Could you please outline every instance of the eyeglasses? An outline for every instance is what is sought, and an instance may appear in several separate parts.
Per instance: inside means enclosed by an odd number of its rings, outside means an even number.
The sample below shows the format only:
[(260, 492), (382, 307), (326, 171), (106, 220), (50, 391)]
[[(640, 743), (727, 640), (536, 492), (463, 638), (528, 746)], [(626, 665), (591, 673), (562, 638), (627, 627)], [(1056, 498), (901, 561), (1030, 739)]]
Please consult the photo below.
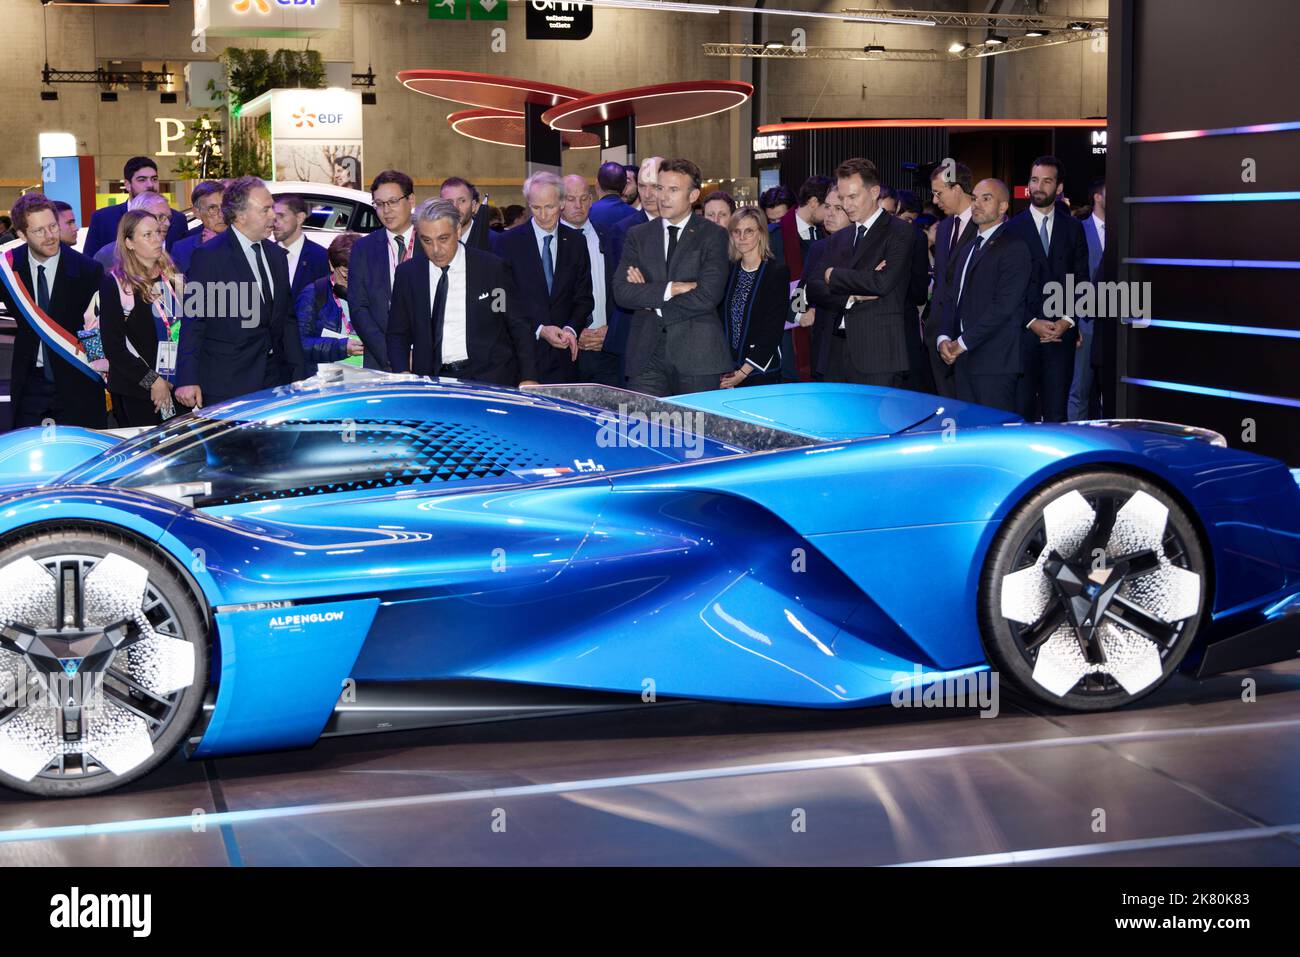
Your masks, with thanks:
[(409, 198), (409, 194), (396, 199), (383, 201), (379, 200), (374, 200), (374, 205), (376, 209), (380, 211), (397, 208), (403, 202)]
[(28, 227), (24, 232), (38, 236), (47, 236), (57, 234), (59, 230), (58, 224), (42, 227)]

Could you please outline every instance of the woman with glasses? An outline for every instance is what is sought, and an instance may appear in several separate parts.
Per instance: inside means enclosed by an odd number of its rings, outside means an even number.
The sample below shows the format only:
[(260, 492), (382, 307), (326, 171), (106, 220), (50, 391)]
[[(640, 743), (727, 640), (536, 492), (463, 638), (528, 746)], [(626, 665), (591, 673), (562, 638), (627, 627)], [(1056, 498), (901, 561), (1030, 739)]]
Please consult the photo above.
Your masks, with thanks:
[(154, 214), (139, 209), (126, 212), (120, 221), (111, 269), (105, 274), (100, 287), (100, 334), (103, 352), (108, 361), (108, 386), (118, 427), (153, 426), (175, 414), (171, 380), (175, 371), (184, 281), (164, 247), (166, 230)]
[(769, 384), (780, 381), (781, 356), (780, 351), (789, 300), (790, 273), (787, 266), (773, 258), (765, 213), (757, 207), (745, 206), (735, 212), (729, 220), (729, 255), (732, 263), (725, 294), (720, 309), (724, 330), (735, 368), (721, 377), (720, 388)]

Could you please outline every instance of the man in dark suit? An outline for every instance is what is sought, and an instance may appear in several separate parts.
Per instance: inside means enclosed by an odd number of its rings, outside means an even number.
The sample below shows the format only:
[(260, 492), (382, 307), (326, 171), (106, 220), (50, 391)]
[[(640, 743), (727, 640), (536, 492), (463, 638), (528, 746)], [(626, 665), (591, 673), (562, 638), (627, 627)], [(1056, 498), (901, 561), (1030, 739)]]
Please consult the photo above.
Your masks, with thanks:
[(488, 382), (511, 387), (536, 384), (534, 337), (526, 309), (514, 287), (509, 267), (498, 257), (460, 243), (460, 213), (452, 203), (439, 199), (422, 202), (415, 215), (417, 235), (423, 254), (397, 268), (387, 331), (387, 351), (393, 371)]
[(821, 276), (808, 278), (808, 301), (817, 309), (817, 320), (831, 323), (824, 360), (827, 377), (832, 381), (906, 388), (911, 386), (905, 310), (915, 238), (911, 224), (891, 216), (879, 207), (880, 182), (877, 168), (868, 159), (856, 158), (842, 162), (836, 171), (838, 197), (850, 220), (849, 226), (834, 235), (828, 243), (825, 268)]
[(627, 174), (625, 168), (617, 162), (608, 162), (601, 165), (597, 174), (597, 182), (602, 194), (590, 207), (589, 219), (597, 235), (603, 243), (607, 243), (609, 231), (617, 222), (630, 214), (634, 210), (623, 201), (623, 192), (626, 186)]
[[(562, 221), (565, 225), (581, 233), (585, 242), (589, 259), (593, 299), (591, 322), (579, 335), (576, 381), (598, 383), (613, 386), (623, 386), (621, 355), (607, 350), (605, 346), (609, 336), (609, 319), (613, 304), (612, 279), (616, 264), (605, 253), (602, 241), (590, 218), (590, 212), (594, 207), (586, 180), (579, 174), (570, 174), (563, 179), (564, 187)], [(619, 164), (608, 164), (620, 169)]]
[[(27, 244), (12, 250), (12, 266), (15, 277), (23, 286), (31, 302), (55, 324), (47, 333), (75, 341), (75, 334), (84, 328), (85, 318), (104, 274), (101, 265), (61, 243), (56, 209), (42, 193), (29, 193), (16, 200), (11, 212), (16, 233)], [(10, 404), (14, 427), (38, 426), (47, 421), (90, 428), (106, 427), (105, 389), (103, 379), (71, 364), (59, 351), (46, 345), (5, 294), (9, 314), (17, 318), (10, 381)]]
[(1002, 221), (1010, 203), (1009, 191), (1002, 181), (987, 178), (975, 186), (971, 217), (977, 228), (976, 237), (959, 250), (952, 281), (946, 288), (936, 345), (943, 361), (953, 367), (958, 399), (1014, 412), (1021, 360), (1021, 320), (1032, 271), (1030, 252), (1024, 242)]
[[(1059, 159), (1044, 155), (1033, 162), (1029, 184), (1030, 208), (1010, 220), (1009, 227), (1029, 247), (1035, 266), (1027, 301), (1022, 342), (1024, 374), (1019, 384), (1018, 411), (1027, 421), (1061, 422), (1067, 420), (1069, 395), (1078, 335), (1075, 319), (1068, 310), (1063, 316), (1045, 315), (1047, 300), (1060, 297), (1071, 273), (1078, 283), (1088, 278), (1088, 253), (1082, 225), (1057, 201), (1063, 190), (1063, 171)], [(1051, 284), (1059, 284), (1054, 298)]]
[(308, 205), (302, 197), (290, 194), (275, 197), (273, 225), (273, 234), (276, 241), (287, 252), (291, 287), (295, 303), (302, 290), (329, 273), (330, 268), (325, 248), (310, 240), (303, 231), (303, 226), (308, 214)]
[(487, 218), (488, 211), (484, 209), (477, 188), (470, 182), (460, 177), (453, 177), (445, 179), (440, 187), (440, 197), (456, 206), (460, 219), (460, 241), (468, 247), (491, 252), (493, 239)]
[[(128, 205), (124, 202), (96, 210), (91, 217), (83, 249), (85, 255), (92, 256), (107, 244), (115, 242), (120, 221), (127, 210)], [(123, 178), (126, 183), (129, 199), (145, 192), (158, 192), (158, 174), (156, 161), (148, 157), (138, 156), (128, 160), (123, 169)], [(165, 244), (169, 252), (176, 243), (186, 236), (188, 229), (185, 217), (172, 209)]]
[(849, 225), (849, 220), (839, 200), (837, 188), (833, 185), (827, 194), (821, 231), (824, 235), (809, 245), (803, 264), (803, 273), (791, 305), (801, 304), (802, 308), (796, 308), (800, 324), (810, 332), (809, 366), (810, 378), (814, 381), (824, 381), (826, 371), (823, 363), (819, 368), (819, 357), (828, 355), (829, 344), (824, 340), (830, 333), (827, 322), (816, 323), (816, 308), (809, 305), (807, 298), (807, 283), (810, 278), (824, 274), (828, 244), (831, 236)]
[(363, 342), (365, 349), (364, 363), (366, 368), (388, 369), (387, 344), (387, 328), (393, 277), (398, 264), (423, 254), (417, 251), (412, 220), (413, 204), (413, 183), (409, 175), (397, 170), (384, 170), (376, 176), (371, 186), (372, 201), (384, 228), (372, 232), (356, 242), (349, 263), (348, 296), (351, 323)]
[[(628, 206), (628, 212), (609, 228), (607, 240), (604, 245), (605, 255), (611, 262), (612, 268), (616, 269), (621, 259), (628, 232), (633, 227), (654, 220), (658, 214), (658, 170), (663, 158), (655, 156), (646, 159), (629, 179), (636, 188), (640, 208)], [(631, 328), (632, 311), (622, 307), (616, 296), (611, 306), (609, 322), (610, 328), (605, 340), (604, 349), (620, 356), (622, 375), (626, 378), (626, 355), (628, 338)]]
[(192, 207), (199, 221), (198, 225), (184, 238), (175, 244), (171, 251), (171, 257), (182, 274), (188, 270), (194, 249), (228, 229), (221, 215), (223, 184), (218, 181), (203, 181), (194, 187), (191, 196)]
[[(797, 195), (798, 205), (786, 212), (780, 220), (770, 226), (769, 237), (773, 258), (787, 265), (793, 282), (802, 278), (805, 259), (812, 243), (822, 238), (827, 196), (834, 184), (829, 177), (813, 175), (804, 181)], [(782, 377), (789, 382), (810, 376), (810, 335), (804, 329), (787, 329), (782, 344)], [(792, 312), (787, 321), (795, 320)]]
[(701, 179), (698, 167), (687, 159), (662, 161), (658, 169), (657, 209), (660, 217), (630, 229), (614, 279), (614, 296), (622, 308), (633, 311), (625, 356), (625, 368), (630, 388), (650, 395), (663, 396), (717, 389), (722, 375), (735, 369), (716, 310), (725, 295), (730, 268), (727, 232), (691, 211), (699, 195)]
[(942, 321), (937, 305), (944, 301), (946, 287), (951, 280), (952, 268), (964, 245), (974, 238), (977, 228), (972, 219), (972, 193), (974, 186), (973, 174), (966, 164), (948, 159), (935, 167), (931, 174), (930, 184), (935, 203), (946, 216), (937, 224), (930, 307), (925, 329), (925, 348), (937, 394), (955, 399), (956, 388), (951, 365), (943, 360), (937, 350), (936, 341)]
[(544, 171), (529, 176), (522, 188), (531, 218), (497, 236), (494, 252), (510, 266), (516, 292), (531, 317), (536, 338), (536, 379), (545, 384), (563, 383), (575, 380), (579, 334), (590, 325), (594, 301), (590, 259), (583, 235), (560, 222), (564, 184), (556, 174)]
[(303, 375), (304, 359), (293, 307), (287, 252), (270, 241), (274, 202), (262, 180), (247, 175), (228, 182), (223, 198), (223, 217), (230, 228), (194, 251), (186, 285), (197, 283), (205, 290), (200, 304), (186, 297), (186, 311), (179, 336), (175, 397), (182, 404), (195, 409), (296, 380)]
[[(1100, 416), (1100, 397), (1093, 365), (1095, 328), (1095, 318), (1079, 317), (1080, 348), (1076, 350), (1069, 404), (1069, 419), (1074, 422)], [(1093, 284), (1101, 281), (1102, 263), (1106, 237), (1105, 214), (1105, 180), (1097, 180), (1090, 187), (1092, 213), (1082, 222), (1088, 251), (1088, 275)]]

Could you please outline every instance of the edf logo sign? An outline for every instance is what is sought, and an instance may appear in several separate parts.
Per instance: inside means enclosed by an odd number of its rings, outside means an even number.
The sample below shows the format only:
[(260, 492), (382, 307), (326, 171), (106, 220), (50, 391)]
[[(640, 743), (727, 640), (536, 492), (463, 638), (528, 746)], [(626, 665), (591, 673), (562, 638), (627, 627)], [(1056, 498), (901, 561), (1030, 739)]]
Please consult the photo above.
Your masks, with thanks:
[[(255, 1), (257, 12), (264, 15), (270, 14), (272, 8), (269, 0), (234, 0), (232, 7), (235, 13), (248, 13)], [(275, 4), (282, 7), (315, 7), (317, 0), (274, 0)]]

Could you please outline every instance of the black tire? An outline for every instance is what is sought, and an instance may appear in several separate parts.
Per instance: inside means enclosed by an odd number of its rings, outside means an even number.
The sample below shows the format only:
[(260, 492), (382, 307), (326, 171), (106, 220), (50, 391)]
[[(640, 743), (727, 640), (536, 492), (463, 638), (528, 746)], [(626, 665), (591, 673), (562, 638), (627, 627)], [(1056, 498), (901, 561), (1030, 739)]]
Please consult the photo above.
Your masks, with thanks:
[[(76, 797), (105, 792), (146, 775), (169, 758), (185, 740), (201, 711), (208, 682), (210, 651), (208, 628), (202, 611), (187, 583), (153, 550), (129, 536), (98, 528), (60, 528), (11, 541), (0, 552), (0, 683), (9, 687), (0, 704), (0, 785), (44, 797)], [(17, 686), (67, 689), (65, 675), (103, 675), (95, 694), (86, 690), (76, 743), (90, 743), (86, 749), (57, 756), (29, 778), (30, 767), (52, 748), (63, 751), (70, 747), (47, 734), (48, 727), (60, 731), (70, 712), (32, 694), (17, 696)], [(20, 627), (49, 636), (38, 654), (19, 655), (12, 640)], [(26, 593), (40, 597), (18, 607), (5, 596), (24, 592), (13, 587), (16, 581), (27, 581)], [(73, 627), (93, 636), (73, 646), (57, 643)], [(66, 653), (85, 657), (56, 658), (57, 667), (51, 670), (50, 648), (72, 648)], [(40, 571), (48, 572), (54, 587), (54, 606), (49, 605)], [(80, 619), (63, 618), (64, 631), (55, 630), (71, 599)], [(190, 649), (170, 643), (173, 639), (191, 645)], [(133, 588), (144, 580), (138, 600)], [(35, 744), (29, 729), (40, 731)]]
[[(1157, 689), (1177, 667), (1193, 642), (1206, 603), (1207, 565), (1196, 529), (1181, 504), (1159, 486), (1135, 476), (1110, 470), (1075, 474), (1052, 483), (1033, 494), (1007, 518), (991, 546), (981, 580), (979, 599), (980, 629), (991, 666), (1023, 692), (1042, 703), (1077, 711), (1100, 711), (1128, 705)], [(1068, 682), (1081, 668), (1088, 670), (1073, 685)], [(1162, 530), (1156, 531), (1162, 506), (1166, 511)]]

